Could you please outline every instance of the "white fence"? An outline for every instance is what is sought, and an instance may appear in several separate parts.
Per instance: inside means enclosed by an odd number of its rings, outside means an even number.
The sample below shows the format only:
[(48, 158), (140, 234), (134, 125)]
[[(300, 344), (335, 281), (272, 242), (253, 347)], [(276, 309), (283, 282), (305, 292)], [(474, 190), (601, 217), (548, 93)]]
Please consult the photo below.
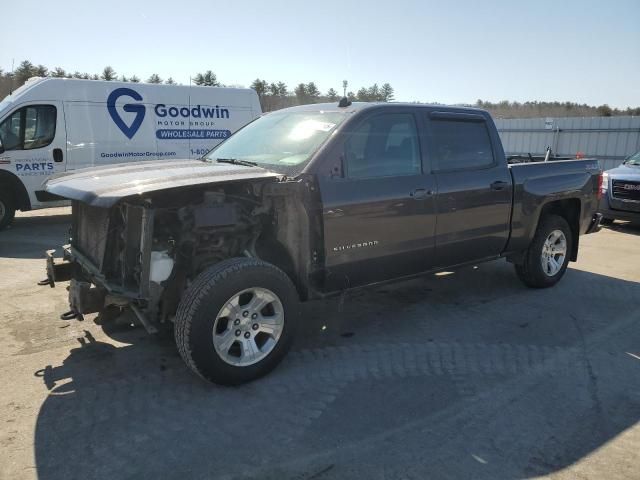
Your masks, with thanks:
[(507, 154), (544, 154), (547, 146), (551, 147), (554, 153), (563, 156), (575, 156), (579, 151), (586, 157), (594, 157), (600, 159), (603, 170), (618, 166), (624, 158), (640, 150), (640, 116), (617, 116), (615, 117), (578, 117), (511, 119), (496, 119), (495, 121)]

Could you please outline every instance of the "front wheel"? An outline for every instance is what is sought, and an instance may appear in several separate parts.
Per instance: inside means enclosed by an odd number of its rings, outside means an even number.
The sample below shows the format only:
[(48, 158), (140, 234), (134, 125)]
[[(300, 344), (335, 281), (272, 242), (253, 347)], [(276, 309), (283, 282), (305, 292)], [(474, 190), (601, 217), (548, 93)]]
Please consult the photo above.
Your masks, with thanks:
[(541, 219), (533, 239), (525, 254), (523, 263), (515, 266), (518, 277), (525, 285), (535, 288), (544, 288), (552, 286), (560, 280), (566, 271), (572, 252), (572, 232), (566, 220), (562, 217), (555, 215), (550, 215)]
[(16, 212), (15, 208), (15, 204), (13, 196), (10, 190), (4, 185), (0, 185), (0, 230), (1, 230), (8, 226), (13, 220)]
[(178, 349), (183, 359), (192, 370), (204, 379), (223, 385), (237, 385), (257, 378), (273, 370), (286, 354), (292, 341), (298, 314), (298, 302), (297, 293), (291, 281), (285, 273), (273, 265), (256, 259), (236, 258), (220, 262), (201, 273), (185, 293), (176, 313), (174, 332)]

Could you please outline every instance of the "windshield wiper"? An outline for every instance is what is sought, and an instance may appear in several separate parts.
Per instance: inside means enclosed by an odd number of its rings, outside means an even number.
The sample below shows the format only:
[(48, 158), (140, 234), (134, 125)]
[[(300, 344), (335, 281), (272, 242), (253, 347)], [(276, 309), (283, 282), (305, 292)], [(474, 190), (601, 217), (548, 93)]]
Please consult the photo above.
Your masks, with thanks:
[(216, 161), (220, 163), (226, 163), (238, 165), (251, 166), (258, 166), (258, 164), (254, 162), (232, 158), (217, 158)]

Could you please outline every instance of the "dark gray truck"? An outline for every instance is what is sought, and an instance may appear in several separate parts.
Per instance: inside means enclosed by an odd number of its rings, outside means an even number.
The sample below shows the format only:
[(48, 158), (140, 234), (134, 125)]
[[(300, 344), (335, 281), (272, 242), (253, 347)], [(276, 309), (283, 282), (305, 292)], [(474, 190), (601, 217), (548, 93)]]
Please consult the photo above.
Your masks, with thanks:
[(596, 160), (574, 160), (509, 165), (492, 119), (487, 112), (475, 109), (407, 104), (352, 104), (344, 99), (338, 104), (318, 104), (276, 111), (251, 122), (200, 160), (148, 162), (82, 170), (51, 179), (45, 188), (49, 194), (73, 200), (70, 244), (63, 247), (63, 261), (58, 263), (48, 251), (46, 284), (70, 280), (68, 318), (112, 308), (133, 310), (138, 321), (152, 332), (169, 325), (173, 328), (178, 349), (188, 366), (203, 378), (220, 384), (239, 384), (271, 371), (287, 352), (299, 320), (299, 303), (364, 285), (505, 257), (514, 264), (518, 277), (529, 287), (550, 287), (562, 278), (569, 262), (577, 259), (580, 235), (599, 230), (598, 197), (602, 176)]

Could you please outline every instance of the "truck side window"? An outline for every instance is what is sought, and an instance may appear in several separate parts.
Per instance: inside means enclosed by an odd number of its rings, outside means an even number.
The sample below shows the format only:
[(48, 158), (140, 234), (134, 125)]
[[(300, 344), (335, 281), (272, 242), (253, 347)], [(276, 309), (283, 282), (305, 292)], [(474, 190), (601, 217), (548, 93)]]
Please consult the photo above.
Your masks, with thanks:
[(432, 119), (430, 123), (430, 130), (431, 160), (435, 171), (481, 168), (487, 167), (495, 163), (489, 134), (485, 122), (456, 120)]
[(37, 105), (24, 107), (11, 114), (0, 126), (0, 138), (5, 150), (25, 150), (41, 148), (50, 144), (53, 140), (55, 136), (56, 124), (56, 108), (51, 105)]
[(345, 156), (347, 167), (347, 177), (352, 178), (364, 178), (411, 175), (421, 173), (421, 164), (416, 125), (412, 114), (380, 114), (365, 121), (351, 133), (345, 144)]

